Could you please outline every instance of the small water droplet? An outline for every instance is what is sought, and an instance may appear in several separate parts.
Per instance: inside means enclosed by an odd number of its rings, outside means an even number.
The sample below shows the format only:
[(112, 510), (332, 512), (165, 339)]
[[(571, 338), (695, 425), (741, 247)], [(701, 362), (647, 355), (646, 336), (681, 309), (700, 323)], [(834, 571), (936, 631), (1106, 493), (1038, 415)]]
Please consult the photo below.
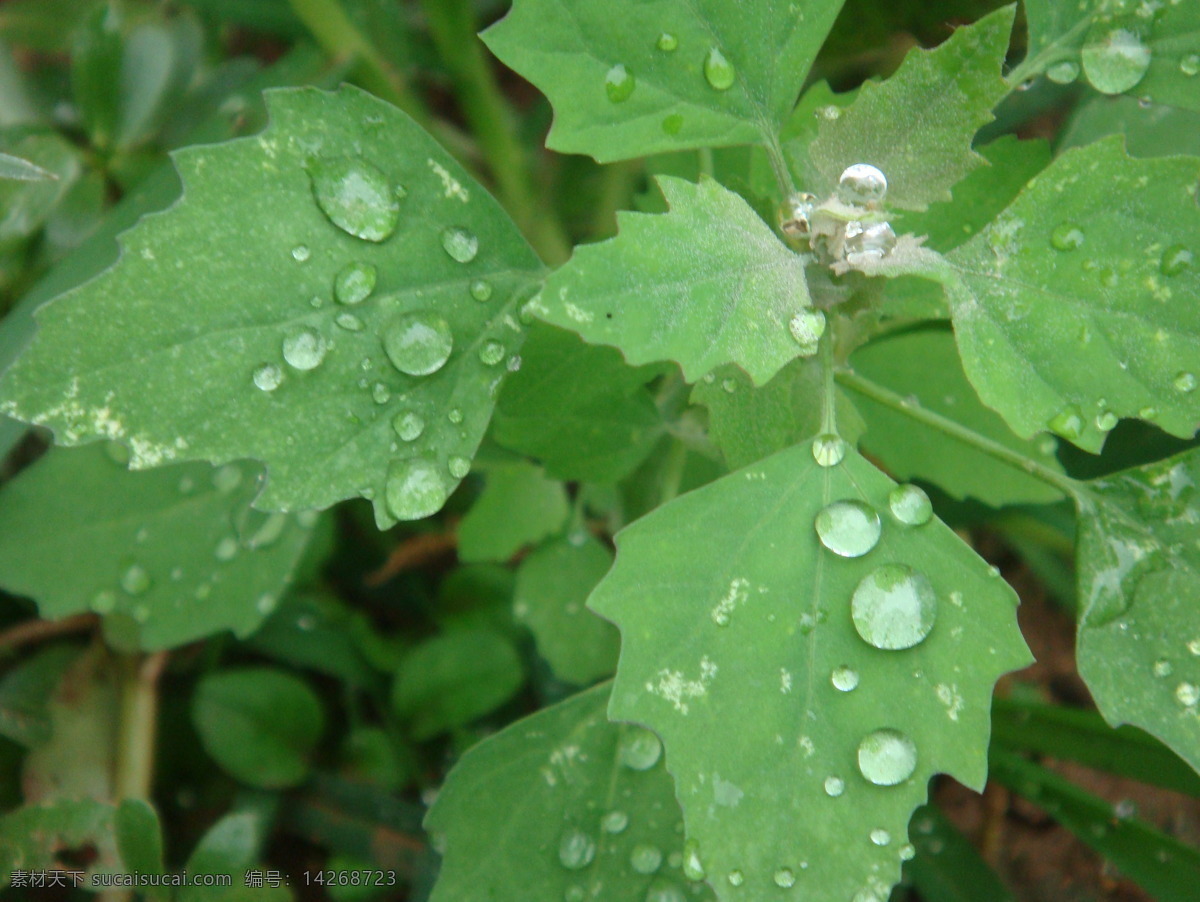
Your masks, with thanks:
[(584, 902), (587, 896), (585, 889), (577, 885), (572, 885), (565, 890), (564, 895), (564, 902)]
[(1084, 423), (1082, 413), (1076, 405), (1068, 405), (1056, 414), (1047, 424), (1048, 428), (1053, 432), (1069, 440), (1077, 439), (1082, 435)]
[(376, 404), (385, 404), (391, 399), (391, 392), (387, 385), (381, 382), (376, 382), (372, 388), (372, 397)]
[(1197, 385), (1197, 377), (1192, 373), (1188, 371), (1183, 371), (1178, 373), (1173, 383), (1175, 390), (1184, 393), (1190, 393), (1196, 389)]
[(375, 266), (364, 263), (355, 262), (347, 265), (335, 276), (334, 293), (336, 298), (341, 304), (354, 305), (364, 302), (373, 292), (377, 282), (377, 271)]
[(696, 840), (690, 839), (684, 843), (682, 866), (684, 876), (693, 881), (703, 881), (707, 875), (700, 856), (699, 844)]
[(1131, 799), (1122, 799), (1117, 802), (1113, 808), (1114, 817), (1119, 820), (1128, 820), (1134, 817), (1137, 812), (1137, 806)]
[(851, 606), (852, 618), (856, 629), (864, 641), (877, 648), (889, 650), (900, 650), (913, 647), (927, 638), (934, 626), (937, 613), (937, 597), (932, 585), (923, 573), (901, 564), (888, 564), (875, 569), (860, 581), (853, 594)]
[(392, 421), (393, 427), (398, 437), (407, 442), (412, 442), (419, 438), (423, 432), (425, 427), (424, 419), (417, 412), (407, 411), (396, 415)]
[(335, 320), (336, 325), (345, 330), (351, 332), (358, 332), (363, 330), (364, 326), (363, 321), (357, 316), (348, 312), (341, 312), (335, 316)]
[(1200, 639), (1192, 639), (1187, 644), (1187, 646), (1189, 653), (1195, 656), (1200, 656)]
[(717, 47), (712, 47), (708, 52), (704, 60), (703, 69), (706, 80), (713, 89), (720, 91), (725, 91), (732, 87), (736, 79), (736, 72), (734, 67)]
[(844, 458), (847, 450), (847, 444), (840, 436), (829, 433), (825, 433), (816, 437), (813, 442), (812, 451), (814, 459), (819, 466), (830, 467), (840, 464)]
[(681, 131), (684, 124), (684, 117), (680, 114), (669, 114), (662, 120), (661, 127), (663, 132), (668, 135), (673, 136), (678, 135)]
[(481, 303), (489, 301), (493, 294), (493, 289), (492, 285), (489, 281), (482, 279), (478, 279), (471, 282), (469, 290), (472, 297)]
[(1175, 696), (1179, 703), (1188, 707), (1193, 707), (1200, 703), (1200, 688), (1189, 682), (1180, 682), (1175, 689)]
[(657, 872), (662, 862), (662, 853), (657, 847), (647, 844), (639, 844), (634, 847), (630, 854), (630, 865), (637, 873), (648, 875)]
[(888, 183), (885, 175), (879, 168), (867, 163), (856, 163), (846, 168), (840, 176), (837, 191), (838, 196), (844, 203), (852, 205), (880, 204), (884, 199), (888, 189)]
[(282, 345), (282, 353), (285, 360), (290, 366), (299, 371), (306, 371), (313, 370), (322, 363), (328, 350), (328, 346), (324, 338), (317, 331), (310, 329), (306, 329), (285, 338)]
[(1190, 77), (1200, 74), (1200, 53), (1191, 53), (1184, 56), (1181, 60), (1180, 65), (1180, 69), (1183, 74)]
[(1109, 16), (1098, 19), (1089, 32), (1081, 52), (1083, 67), (1092, 85), (1099, 91), (1106, 94), (1119, 94), (1127, 92), (1142, 81), (1151, 63), (1152, 52), (1134, 27), (1114, 27)]
[(478, 238), (470, 231), (461, 227), (451, 227), (444, 230), (441, 238), (443, 247), (447, 254), (454, 260), (460, 263), (469, 263), (478, 255), (479, 244)]
[(1183, 245), (1177, 244), (1166, 249), (1163, 253), (1160, 266), (1161, 272), (1168, 277), (1178, 276), (1194, 263), (1194, 255), (1192, 251)]
[(855, 500), (841, 500), (828, 505), (817, 514), (814, 523), (816, 531), (823, 546), (841, 557), (862, 557), (876, 546), (881, 534), (881, 521), (877, 512), (868, 504)]
[(655, 879), (648, 890), (644, 902), (687, 902), (687, 898), (682, 889), (672, 882), (660, 877)]
[(1046, 71), (1047, 78), (1053, 82), (1060, 84), (1068, 84), (1074, 82), (1078, 77), (1080, 73), (1080, 68), (1079, 64), (1072, 60), (1066, 60), (1051, 65)]
[(218, 561), (226, 562), (234, 558), (237, 554), (239, 550), (239, 544), (236, 538), (232, 536), (226, 536), (217, 543), (215, 550), (215, 555)]
[(916, 852), (915, 848), (912, 844), (906, 843), (899, 848), (899, 856), (902, 861), (908, 861), (915, 857)]
[(794, 872), (790, 868), (782, 867), (775, 871), (773, 878), (774, 883), (779, 887), (784, 888), (789, 888), (795, 885), (796, 880)]
[(659, 50), (669, 53), (675, 51), (678, 46), (678, 40), (675, 35), (664, 31), (658, 38), (656, 42), (656, 46)]
[(493, 366), (499, 364), (504, 358), (506, 351), (504, 345), (497, 341), (489, 340), (480, 348), (478, 356), (481, 362), (487, 366)]
[(394, 462), (390, 470), (386, 486), (386, 499), (388, 510), (399, 520), (415, 520), (430, 516), (440, 510), (448, 495), (448, 490), (440, 468), (430, 461), (418, 457)]
[(861, 774), (871, 783), (882, 786), (896, 785), (908, 779), (915, 771), (917, 760), (917, 750), (912, 740), (898, 730), (887, 728), (874, 731), (863, 739), (858, 748), (858, 763)]
[(152, 580), (145, 568), (137, 564), (131, 564), (120, 577), (120, 586), (128, 595), (140, 595), (148, 591), (152, 584)]
[(854, 690), (859, 684), (859, 674), (852, 668), (846, 665), (841, 665), (833, 670), (831, 674), (831, 681), (834, 687), (843, 692), (849, 692)]
[(242, 473), (240, 468), (232, 463), (214, 470), (212, 477), (212, 484), (221, 494), (228, 494), (237, 488), (242, 482)]
[(561, 864), (569, 870), (581, 870), (591, 863), (594, 858), (596, 850), (596, 845), (593, 839), (577, 827), (565, 830), (560, 839), (558, 855)]
[(109, 590), (102, 590), (94, 595), (91, 601), (90, 606), (93, 611), (98, 614), (107, 614), (114, 610), (117, 599), (115, 593)]
[(319, 207), (332, 223), (347, 233), (363, 240), (377, 243), (386, 240), (396, 229), (399, 219), (399, 198), (386, 175), (375, 166), (359, 158), (343, 156), (313, 159), (308, 163), (308, 170), (314, 195)]
[(1148, 406), (1141, 409), (1138, 414), (1141, 419), (1149, 421), (1153, 421), (1159, 415), (1159, 411), (1154, 406)]
[(621, 103), (629, 99), (632, 95), (636, 86), (636, 81), (634, 76), (624, 64), (617, 64), (609, 69), (605, 78), (605, 88), (608, 99), (613, 103)]
[(908, 484), (895, 487), (889, 494), (888, 499), (890, 511), (897, 521), (908, 526), (918, 526), (929, 522), (932, 516), (932, 504), (927, 494), (918, 486)]
[(1082, 230), (1076, 224), (1067, 222), (1060, 224), (1053, 229), (1050, 236), (1050, 242), (1053, 248), (1060, 251), (1072, 251), (1077, 249), (1085, 243), (1085, 236)]
[(845, 784), (843, 780), (835, 776), (828, 776), (824, 782), (824, 791), (828, 796), (833, 798), (840, 797), (843, 793), (845, 789)]
[(1153, 672), (1156, 677), (1164, 678), (1170, 675), (1173, 669), (1171, 663), (1164, 659), (1156, 662), (1153, 666)]
[(264, 364), (255, 370), (252, 377), (254, 385), (259, 389), (265, 392), (273, 392), (283, 383), (283, 372), (279, 366), (272, 364)]
[(291, 255), (295, 261), (302, 263), (310, 259), (311, 255), (311, 252), (308, 246), (301, 244), (292, 248)]
[(462, 424), (464, 417), (462, 410), (458, 408), (452, 408), (447, 415), (449, 422), (453, 424)]
[(462, 479), (469, 475), (471, 464), (468, 458), (460, 456), (452, 456), (448, 462), (448, 470), (453, 478)]
[(624, 811), (615, 809), (606, 813), (601, 820), (601, 829), (605, 832), (611, 834), (618, 834), (622, 832), (627, 828), (629, 821), (628, 815)]
[(793, 338), (800, 347), (800, 356), (812, 356), (817, 353), (820, 339), (826, 331), (827, 323), (826, 317), (822, 310), (806, 307), (795, 314), (789, 321), (789, 330)]
[(744, 875), (742, 871), (738, 869), (735, 869), (728, 872), (727, 879), (730, 885), (736, 887), (741, 886), (744, 882)]
[(869, 835), (872, 843), (878, 846), (885, 846), (889, 845), (891, 841), (891, 837), (889, 832), (880, 828), (872, 829)]
[(1119, 417), (1111, 411), (1107, 410), (1101, 410), (1097, 415), (1095, 419), (1095, 423), (1098, 430), (1104, 432), (1108, 432), (1115, 428), (1119, 421)]
[(644, 771), (654, 766), (661, 756), (662, 746), (658, 736), (645, 728), (629, 725), (620, 739), (618, 754), (621, 763), (634, 770)]
[(428, 375), (439, 371), (449, 358), (453, 347), (453, 336), (449, 325), (443, 317), (431, 311), (415, 311), (400, 315), (388, 324), (383, 337), (383, 345), (389, 359), (398, 370), (412, 376)]

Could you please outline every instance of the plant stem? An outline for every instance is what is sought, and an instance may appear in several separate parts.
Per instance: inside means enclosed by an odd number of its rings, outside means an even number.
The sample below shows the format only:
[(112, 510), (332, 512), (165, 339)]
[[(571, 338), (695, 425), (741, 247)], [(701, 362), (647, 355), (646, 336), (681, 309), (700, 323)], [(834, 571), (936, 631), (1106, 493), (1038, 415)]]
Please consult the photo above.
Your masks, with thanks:
[(782, 196), (785, 200), (796, 192), (796, 188), (791, 175), (782, 146), (774, 133), (764, 131), (765, 138), (763, 145), (770, 163)]
[(58, 620), (36, 619), (25, 621), (0, 632), (0, 652), (12, 651), (21, 646), (94, 627), (98, 621), (98, 616), (88, 613), (74, 615)]
[(120, 720), (118, 728), (117, 758), (114, 785), (114, 794), (117, 801), (129, 798), (150, 800), (153, 778), (157, 723), (159, 678), (166, 663), (168, 652), (162, 651), (145, 656), (134, 654), (120, 655), (118, 659), (120, 686)]
[(1011, 467), (1050, 485), (1077, 499), (1086, 494), (1083, 484), (952, 420), (902, 397), (896, 393), (850, 370), (841, 370), (836, 373), (837, 382), (912, 419), (966, 444)]
[(570, 253), (570, 243), (556, 216), (543, 209), (537, 201), (525, 152), (517, 137), (506, 99), (497, 82), (476, 33), (477, 23), (473, 5), (467, 0), (421, 0), (434, 42), (455, 83), (458, 101), (494, 177), (499, 195), (512, 216), (547, 264), (556, 265), (566, 260)]
[(660, 504), (665, 504), (673, 499), (678, 495), (684, 473), (688, 450), (685, 444), (676, 440), (672, 440), (666, 453), (667, 457), (664, 467), (661, 488), (661, 497)]
[(833, 335), (831, 329), (827, 329), (826, 333), (821, 337), (819, 345), (819, 352), (823, 378), (822, 401), (822, 433), (837, 434), (835, 385), (835, 369), (833, 361)]

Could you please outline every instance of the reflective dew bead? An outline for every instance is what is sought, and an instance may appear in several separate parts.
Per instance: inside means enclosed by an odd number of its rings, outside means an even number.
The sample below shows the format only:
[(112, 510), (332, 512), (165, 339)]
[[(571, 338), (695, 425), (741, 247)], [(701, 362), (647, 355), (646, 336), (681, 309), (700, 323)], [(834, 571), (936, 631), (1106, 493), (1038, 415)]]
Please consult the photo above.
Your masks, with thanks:
[(879, 168), (867, 163), (856, 163), (846, 168), (840, 176), (837, 191), (839, 199), (848, 204), (876, 204), (884, 201), (888, 188), (888, 183), (885, 175)]
[(712, 88), (718, 91), (725, 91), (732, 87), (736, 80), (736, 71), (734, 67), (717, 47), (712, 47), (706, 56), (703, 65), (705, 79)]
[(621, 103), (629, 99), (632, 95), (636, 86), (636, 81), (634, 76), (624, 64), (617, 64), (608, 70), (605, 80), (605, 88), (608, 99), (613, 103)]

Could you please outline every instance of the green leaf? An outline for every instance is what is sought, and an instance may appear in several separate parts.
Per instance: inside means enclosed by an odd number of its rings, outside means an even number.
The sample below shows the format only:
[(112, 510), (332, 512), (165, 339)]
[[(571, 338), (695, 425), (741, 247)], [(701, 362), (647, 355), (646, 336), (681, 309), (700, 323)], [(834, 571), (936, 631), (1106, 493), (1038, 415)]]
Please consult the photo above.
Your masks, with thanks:
[(76, 31), (73, 42), (71, 57), (71, 84), (74, 103), (78, 109), (91, 143), (101, 150), (106, 150), (112, 144), (120, 114), (119, 86), (123, 47), (120, 8), (114, 0), (109, 0), (94, 9)]
[(126, 867), (130, 872), (142, 874), (161, 874), (163, 870), (163, 844), (161, 826), (156, 810), (142, 799), (125, 799), (118, 805), (115, 816), (115, 831), (118, 850)]
[(289, 584), (310, 537), (315, 518), (310, 515), (263, 514), (249, 507), (259, 489), (256, 468), (240, 462), (216, 470), (204, 464), (176, 465), (149, 472), (130, 472), (109, 454), (123, 447), (97, 445), (81, 449), (55, 449), (0, 490), (0, 583), (10, 591), (35, 598), (44, 617), (57, 618), (89, 610), (133, 619), (142, 647), (156, 649), (179, 645), (228, 628), (243, 637), (258, 627)]
[(1200, 73), (1200, 6), (1186, 2), (1143, 3), (1138, 0), (1083, 0), (1067, 4), (1056, 0), (1026, 0), (1029, 29), (1028, 60), (1022, 64), (1030, 73), (1047, 72), (1059, 81), (1072, 81), (1081, 71), (1094, 88), (1106, 94), (1131, 93), (1148, 101), (1200, 110), (1200, 93), (1197, 89), (1197, 77)]
[(310, 768), (310, 757), (323, 731), (324, 719), (320, 700), (304, 681), (287, 672), (264, 667), (222, 671), (206, 675), (197, 685), (192, 705), (192, 719), (205, 750), (231, 775), (252, 786), (278, 788), (296, 785), (306, 778)]
[(377, 677), (358, 646), (356, 631), (369, 632), (370, 626), (363, 615), (353, 613), (334, 597), (313, 593), (292, 593), (247, 641), (248, 646), (262, 654), (295, 667), (313, 670), (344, 681), (355, 687), (370, 687)]
[(631, 364), (674, 359), (690, 383), (724, 363), (737, 363), (761, 386), (803, 349), (788, 331), (791, 318), (810, 302), (801, 258), (787, 249), (744, 200), (709, 178), (697, 184), (664, 176), (659, 182), (672, 211), (658, 216), (626, 212), (619, 215), (620, 234), (607, 242), (577, 248), (570, 261), (551, 275), (531, 310), (550, 323), (576, 331), (590, 342), (616, 345)]
[(50, 739), (52, 726), (50, 708), (51, 700), (65, 672), (77, 655), (77, 648), (60, 644), (44, 648), (7, 671), (0, 681), (0, 734), (27, 748), (43, 744)]
[(461, 522), (458, 535), (459, 558), (466, 562), (491, 561), (506, 561), (524, 546), (536, 543), (558, 531), (570, 513), (564, 485), (547, 477), (540, 468), (524, 462), (496, 464), (488, 469), (485, 488), (479, 498)]
[(58, 176), (36, 164), (20, 157), (5, 153), (0, 153), (0, 179), (20, 181), (37, 181), (56, 180)]
[[(489, 421), (495, 392), (523, 335), (514, 313), (540, 271), (536, 259), (499, 206), (424, 132), (396, 108), (347, 86), (334, 95), (306, 88), (268, 93), (271, 125), (259, 136), (176, 154), (186, 191), (182, 202), (124, 235), (122, 260), (105, 274), (38, 311), (39, 334), (0, 386), (1, 412), (54, 428), (58, 442), (72, 445), (108, 436), (132, 446), (137, 469), (186, 458), (223, 462), (248, 457), (266, 462), (269, 479), (257, 503), (267, 510), (320, 508), (356, 494), (372, 498), (380, 525), (433, 514), (456, 484)], [(377, 269), (374, 295), (354, 305), (334, 302), (335, 279), (354, 263)], [(363, 178), (376, 192), (364, 206), (345, 205), (338, 177)], [(440, 361), (447, 337), (453, 340), (449, 358), (429, 376), (411, 376), (391, 363), (386, 347), (412, 372), (427, 371)], [(407, 416), (419, 418), (424, 428), (407, 442), (392, 422)], [(334, 220), (324, 215), (313, 190), (323, 196)], [(373, 240), (394, 224), (396, 231), (382, 241)], [(408, 193), (400, 200), (390, 194), (401, 185)], [(359, 299), (347, 286), (342, 297)]]
[(586, 344), (572, 332), (539, 325), (532, 328), (522, 352), (523, 366), (509, 378), (499, 398), (492, 431), (498, 444), (541, 460), (549, 474), (560, 479), (616, 482), (630, 473), (649, 453), (663, 431), (663, 419), (644, 385), (655, 375), (649, 368), (636, 369), (625, 364), (618, 352), (611, 348)]
[(587, 597), (612, 565), (612, 552), (589, 533), (581, 531), (548, 543), (531, 553), (518, 568), (513, 604), (514, 616), (533, 631), (539, 652), (560, 680), (585, 685), (614, 672), (620, 638), (614, 627), (585, 608)]
[(1001, 413), (1018, 436), (1029, 437), (1050, 428), (1087, 451), (1098, 452), (1118, 417), (1142, 417), (1175, 436), (1191, 437), (1200, 418), (1200, 393), (1194, 390), (1200, 369), (1200, 323), (1187, 299), (1200, 295), (1200, 269), (1190, 244), (1200, 231), (1200, 208), (1195, 201), (1200, 160), (1179, 157), (1136, 161), (1125, 154), (1116, 138), (1062, 154), (985, 230), (948, 256), (957, 273), (947, 283), (956, 335), (967, 375), (985, 404)]
[(1127, 722), (1149, 731), (1200, 772), (1200, 620), (1194, 602), (1200, 587), (1200, 553), (1196, 545), (1196, 522), (1200, 522), (1200, 452), (1191, 452), (1088, 483), (1078, 498), (1079, 528), (1077, 563), (1080, 616), (1077, 641), (1078, 668), (1105, 719), (1114, 726)]
[(524, 679), (521, 661), (511, 643), (498, 633), (476, 629), (464, 629), (452, 631), (423, 643), (406, 656), (397, 670), (392, 695), (393, 708), (410, 722), (415, 739), (426, 739), (452, 728), (465, 725), (500, 706), (516, 693)]
[(22, 158), (53, 174), (56, 178), (33, 181), (0, 181), (0, 249), (13, 246), (31, 236), (44, 225), (66, 192), (79, 176), (82, 168), (79, 154), (67, 141), (56, 134), (31, 134), (11, 145), (9, 149)]
[(265, 827), (262, 816), (256, 811), (239, 811), (223, 817), (210, 827), (194, 848), (187, 862), (187, 870), (192, 873), (211, 874), (241, 874), (256, 861), (265, 836)]
[(804, 187), (819, 194), (834, 188), (843, 169), (855, 163), (869, 163), (881, 169), (888, 178), (887, 206), (903, 209), (924, 209), (933, 202), (950, 200), (950, 188), (985, 161), (971, 149), (975, 133), (992, 119), (991, 109), (1010, 91), (1001, 75), (1015, 13), (1015, 5), (1003, 8), (971, 25), (958, 30), (944, 43), (934, 50), (913, 49), (894, 76), (880, 83), (865, 83), (854, 102), (835, 118), (823, 118), (808, 153), (825, 184)]
[(583, 0), (516, 0), (509, 15), (482, 35), (489, 47), (500, 59), (543, 91), (554, 105), (555, 119), (546, 144), (557, 151), (590, 154), (602, 162), (632, 158), (658, 152), (716, 145), (773, 142), (792, 108), (812, 62), (842, 5), (841, 0), (759, 0), (752, 4), (731, 4), (723, 0), (674, 0), (650, 5), (634, 0), (615, 0), (601, 5)]
[(1087, 145), (1104, 137), (1116, 134), (1124, 135), (1129, 155), (1136, 157), (1153, 157), (1179, 155), (1200, 156), (1200, 112), (1162, 106), (1146, 107), (1133, 97), (1095, 97), (1090, 102), (1080, 105), (1059, 136), (1058, 151)]
[(983, 859), (975, 847), (952, 822), (933, 805), (924, 805), (913, 814), (911, 829), (916, 854), (907, 864), (905, 869), (924, 902), (1014, 902), (1014, 898), (996, 873)]
[[(861, 395), (851, 394), (868, 427), (861, 443), (868, 454), (882, 463), (895, 478), (929, 480), (957, 498), (973, 497), (996, 507), (1020, 503), (1047, 503), (1062, 498), (1062, 492), (944, 433), (924, 426), (904, 414)], [(1056, 441), (1048, 435), (1025, 441), (1012, 433), (998, 414), (982, 405), (964, 374), (952, 333), (948, 329), (933, 328), (886, 336), (854, 352), (850, 363), (857, 372), (907, 398), (914, 398), (924, 408), (947, 417), (1058, 472), (1062, 469), (1055, 455)]]
[[(898, 875), (910, 813), (925, 800), (927, 779), (941, 771), (978, 790), (985, 783), (991, 689), (999, 675), (1030, 660), (1015, 623), (1016, 594), (940, 520), (906, 527), (888, 511), (893, 483), (850, 449), (839, 466), (819, 467), (810, 441), (668, 503), (617, 535), (617, 564), (591, 597), (590, 606), (622, 629), (622, 654), (609, 715), (649, 725), (662, 736), (688, 828), (721, 899), (762, 899), (793, 878), (814, 899), (884, 898)], [(861, 505), (856, 516), (834, 507), (825, 541), (851, 552), (870, 547), (870, 515), (877, 510), (883, 534), (865, 557), (843, 557), (821, 546), (813, 522), (828, 504), (846, 501)], [(905, 612), (890, 608), (898, 590), (905, 598)]]
[(694, 859), (685, 852), (671, 779), (662, 765), (661, 744), (653, 734), (639, 727), (608, 723), (604, 711), (610, 688), (606, 683), (520, 721), (469, 750), (449, 776), (426, 820), (426, 829), (444, 841), (444, 859), (431, 902), (464, 902), (483, 899), (571, 900), (593, 898), (620, 900), (712, 899), (708, 887), (689, 882), (677, 869), (696, 877)]
[(58, 800), (50, 804), (25, 806), (0, 816), (0, 887), (7, 886), (17, 870), (25, 871), (46, 870), (57, 867), (59, 853), (84, 847), (95, 848), (95, 859), (87, 866), (83, 881), (86, 886), (93, 874), (120, 872), (121, 867), (113, 831), (114, 806), (91, 799)]

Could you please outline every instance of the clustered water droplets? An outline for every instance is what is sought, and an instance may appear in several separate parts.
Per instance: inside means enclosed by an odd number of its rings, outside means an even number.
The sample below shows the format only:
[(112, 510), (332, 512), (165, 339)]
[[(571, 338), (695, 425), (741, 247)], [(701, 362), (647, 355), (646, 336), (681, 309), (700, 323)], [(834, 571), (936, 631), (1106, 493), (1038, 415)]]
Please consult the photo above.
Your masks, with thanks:
[[(888, 188), (887, 178), (879, 168), (868, 163), (855, 163), (844, 169), (833, 196), (821, 202), (809, 192), (799, 192), (790, 197), (780, 208), (780, 228), (784, 235), (800, 246), (812, 251), (820, 261), (832, 267), (858, 267), (887, 257), (897, 245), (897, 236), (882, 210)], [(798, 336), (802, 345), (807, 343)]]

